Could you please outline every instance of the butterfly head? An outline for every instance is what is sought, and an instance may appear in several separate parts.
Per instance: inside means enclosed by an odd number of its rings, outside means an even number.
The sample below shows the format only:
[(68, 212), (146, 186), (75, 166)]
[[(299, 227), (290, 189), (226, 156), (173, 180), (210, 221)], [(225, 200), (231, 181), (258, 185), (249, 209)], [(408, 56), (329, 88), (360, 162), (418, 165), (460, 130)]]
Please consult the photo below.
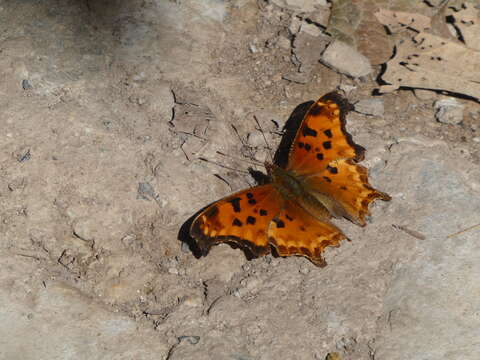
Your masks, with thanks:
[(287, 170), (284, 169), (273, 163), (267, 161), (264, 164), (268, 177), (270, 178), (272, 183), (277, 184), (282, 183), (281, 179), (285, 177)]

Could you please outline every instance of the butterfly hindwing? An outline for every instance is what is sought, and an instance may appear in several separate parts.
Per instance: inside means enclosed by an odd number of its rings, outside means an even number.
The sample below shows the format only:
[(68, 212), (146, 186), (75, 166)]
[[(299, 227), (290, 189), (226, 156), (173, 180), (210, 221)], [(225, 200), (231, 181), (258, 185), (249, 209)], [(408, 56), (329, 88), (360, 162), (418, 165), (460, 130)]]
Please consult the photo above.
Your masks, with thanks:
[(326, 247), (331, 246), (335, 247), (339, 246), (340, 241), (346, 238), (344, 234), (335, 226), (328, 221), (328, 219), (320, 220), (314, 217), (293, 201), (286, 201), (282, 210), (272, 221), (268, 230), (268, 237), (271, 244), (273, 245), (280, 256), (302, 255), (306, 257), (311, 261), (318, 266), (325, 266), (326, 263), (322, 256)]
[(232, 242), (250, 250), (252, 254), (258, 256), (268, 254), (271, 250), (268, 239), (267, 232), (270, 222), (280, 211), (282, 204), (280, 195), (270, 183), (244, 190), (222, 199), (212, 204), (200, 213), (194, 220), (190, 229), (190, 235), (196, 239), (201, 250), (206, 254), (212, 245), (225, 242)]
[(355, 161), (359, 161), (363, 159), (365, 150), (360, 146), (355, 144), (346, 130), (345, 126), (346, 122), (345, 117), (351, 106), (348, 101), (335, 92), (332, 92), (322, 97), (311, 106), (304, 118), (301, 124), (294, 141), (291, 147), (287, 169), (293, 171), (298, 175), (312, 174), (325, 168), (331, 161), (339, 159), (355, 159)]
[(309, 176), (304, 179), (304, 183), (312, 195), (316, 196), (319, 201), (328, 209), (331, 214), (338, 217), (342, 216), (361, 226), (365, 225), (365, 217), (369, 215), (369, 204), (376, 199), (391, 200), (390, 196), (373, 188), (369, 183), (368, 178), (368, 170), (364, 167), (355, 163), (350, 159), (341, 159), (343, 160), (333, 161), (328, 165), (326, 169), (317, 174)]

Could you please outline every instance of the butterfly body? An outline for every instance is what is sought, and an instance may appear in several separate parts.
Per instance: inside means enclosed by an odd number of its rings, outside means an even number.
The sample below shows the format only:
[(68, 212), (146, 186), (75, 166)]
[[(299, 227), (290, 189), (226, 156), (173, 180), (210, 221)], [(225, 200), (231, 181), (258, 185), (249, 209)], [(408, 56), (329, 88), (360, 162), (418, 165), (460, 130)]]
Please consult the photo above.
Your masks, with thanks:
[(295, 198), (299, 198), (305, 195), (304, 186), (300, 178), (290, 171), (282, 168), (274, 164), (266, 163), (265, 165), (268, 174), (271, 179), (272, 184), (282, 196), (283, 198), (288, 199)]
[(265, 163), (265, 166), (270, 177), (272, 179), (271, 184), (278, 192), (281, 198), (279, 199), (282, 203), (286, 201), (297, 201), (300, 206), (314, 216), (321, 220), (330, 218), (328, 210), (323, 204), (321, 200), (314, 195), (315, 191), (309, 188), (308, 184), (305, 181), (305, 176), (298, 175), (292, 170), (284, 169), (274, 164)]
[(247, 249), (256, 256), (268, 254), (273, 248), (279, 256), (299, 255), (307, 257), (317, 266), (325, 266), (322, 254), (327, 246), (337, 247), (346, 236), (329, 220), (333, 217), (344, 217), (359, 225), (364, 226), (369, 204), (376, 199), (390, 200), (390, 196), (372, 188), (368, 182), (367, 169), (355, 162), (363, 159), (365, 149), (353, 143), (345, 128), (345, 114), (349, 108), (345, 100), (337, 93), (330, 93), (320, 99), (309, 109), (291, 146), (288, 165), (284, 168), (268, 163), (264, 164), (272, 182), (244, 190), (213, 203), (199, 214), (192, 223), (190, 233), (205, 254), (212, 245), (224, 242), (233, 242)]

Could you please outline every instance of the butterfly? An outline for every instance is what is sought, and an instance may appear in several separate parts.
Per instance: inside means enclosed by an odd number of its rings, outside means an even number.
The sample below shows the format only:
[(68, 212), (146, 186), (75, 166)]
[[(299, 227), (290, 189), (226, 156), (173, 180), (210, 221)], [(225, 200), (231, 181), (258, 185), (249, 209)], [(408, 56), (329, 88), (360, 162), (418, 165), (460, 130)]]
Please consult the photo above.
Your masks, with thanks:
[(265, 166), (270, 182), (241, 191), (217, 201), (200, 212), (193, 221), (190, 228), (190, 234), (196, 241), (204, 256), (212, 245), (222, 243), (233, 243), (247, 250), (255, 256), (261, 256), (273, 252), (282, 257), (294, 255), (306, 257), (317, 266), (327, 265), (322, 254), (327, 247), (338, 247), (346, 237), (339, 228), (331, 222), (332, 218), (345, 218), (360, 226), (366, 226), (365, 218), (369, 215), (369, 204), (376, 199), (391, 200), (389, 195), (373, 188), (368, 181), (368, 169), (356, 163), (364, 159), (365, 149), (353, 142), (351, 135), (347, 133), (345, 116), (352, 106), (339, 93), (333, 92), (323, 96), (310, 107), (302, 121), (290, 149), (286, 166), (282, 167), (266, 161)]

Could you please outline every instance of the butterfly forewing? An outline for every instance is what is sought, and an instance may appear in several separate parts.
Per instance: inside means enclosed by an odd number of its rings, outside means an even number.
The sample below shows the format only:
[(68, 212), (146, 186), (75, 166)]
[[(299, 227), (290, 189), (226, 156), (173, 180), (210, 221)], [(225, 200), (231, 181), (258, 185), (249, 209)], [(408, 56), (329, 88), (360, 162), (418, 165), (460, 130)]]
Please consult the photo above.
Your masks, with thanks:
[(350, 135), (346, 132), (345, 125), (346, 121), (345, 116), (350, 107), (347, 101), (342, 97), (336, 93), (329, 93), (321, 98), (312, 105), (305, 116), (301, 124), (291, 148), (289, 158), (287, 169), (292, 171), (298, 175), (303, 175), (316, 173), (326, 168), (331, 161), (341, 159), (354, 159), (359, 162), (364, 157), (364, 149), (353, 142)]
[(273, 218), (281, 211), (282, 203), (280, 195), (271, 184), (268, 184), (247, 189), (215, 202), (200, 213), (194, 220), (190, 229), (190, 235), (196, 239), (199, 246), (205, 254), (212, 245), (224, 242), (233, 242), (248, 249), (256, 256), (270, 253), (270, 247), (267, 234), (268, 227)]

